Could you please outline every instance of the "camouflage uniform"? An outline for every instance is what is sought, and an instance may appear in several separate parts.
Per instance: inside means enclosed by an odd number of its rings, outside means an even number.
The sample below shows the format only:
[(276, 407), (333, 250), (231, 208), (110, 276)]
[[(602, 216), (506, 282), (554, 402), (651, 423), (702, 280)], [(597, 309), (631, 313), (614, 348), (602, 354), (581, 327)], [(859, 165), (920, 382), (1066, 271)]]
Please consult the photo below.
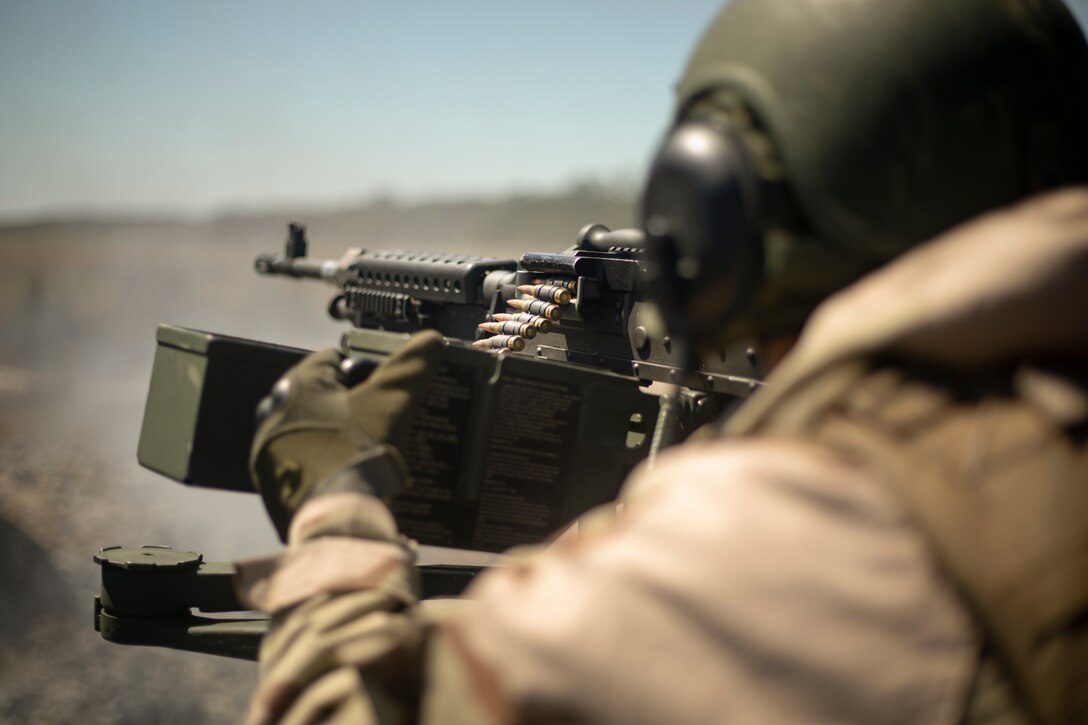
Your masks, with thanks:
[(999, 660), (1035, 718), (1059, 722), (1086, 718), (1088, 586), (1088, 385), (1088, 187), (1039, 197), (969, 223), (907, 254), (819, 307), (797, 348), (720, 436), (682, 446), (630, 477), (622, 516), (592, 512), (573, 537), (481, 576), (467, 595), (474, 601), (428, 609), (412, 593), (412, 549), (378, 501), (353, 492), (322, 496), (305, 505), (292, 522), (288, 551), (276, 559), (242, 564), (239, 585), (252, 604), (274, 614), (274, 625), (261, 650), (261, 684), (250, 709), (250, 722), (671, 722), (952, 722), (986, 718), (986, 702), (1004, 687), (978, 687), (984, 644)]

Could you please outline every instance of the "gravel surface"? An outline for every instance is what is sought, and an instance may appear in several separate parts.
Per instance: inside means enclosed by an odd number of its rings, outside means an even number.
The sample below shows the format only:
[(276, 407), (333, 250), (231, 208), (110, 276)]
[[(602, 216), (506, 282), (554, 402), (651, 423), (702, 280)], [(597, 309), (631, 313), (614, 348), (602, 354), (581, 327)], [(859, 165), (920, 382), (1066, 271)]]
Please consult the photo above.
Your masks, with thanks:
[(147, 526), (135, 520), (142, 513), (127, 505), (123, 498), (103, 494), (103, 482), (115, 480), (118, 473), (98, 458), (97, 449), (68, 444), (44, 443), (9, 433), (0, 443), (0, 580), (6, 582), (0, 593), (0, 641), (0, 718), (1, 722), (68, 723), (238, 722), (256, 680), (256, 664), (215, 657), (142, 647), (122, 647), (105, 642), (92, 628), (92, 600), (98, 584), (98, 568), (91, 563), (91, 554), (111, 539), (103, 539), (104, 533)]

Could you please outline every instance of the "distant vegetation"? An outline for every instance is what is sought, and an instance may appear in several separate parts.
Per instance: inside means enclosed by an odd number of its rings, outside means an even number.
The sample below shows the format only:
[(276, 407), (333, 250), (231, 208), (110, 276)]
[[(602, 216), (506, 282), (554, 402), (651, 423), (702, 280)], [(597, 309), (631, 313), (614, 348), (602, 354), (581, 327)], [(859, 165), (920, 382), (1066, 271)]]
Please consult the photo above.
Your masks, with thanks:
[(632, 225), (634, 221), (633, 194), (591, 183), (584, 183), (555, 194), (520, 194), (498, 199), (437, 201), (417, 204), (403, 204), (387, 200), (373, 201), (358, 208), (321, 216), (313, 220), (315, 231), (319, 228), (330, 237), (353, 240), (362, 245), (399, 246), (438, 249), (480, 245), (508, 255), (517, 250), (558, 251), (572, 243), (577, 230), (589, 223), (602, 223), (614, 228)]
[(634, 224), (636, 191), (630, 184), (590, 182), (576, 183), (556, 192), (515, 192), (508, 196), (477, 198), (470, 197), (408, 202), (393, 197), (369, 199), (356, 205), (333, 208), (286, 207), (282, 209), (225, 213), (201, 222), (165, 216), (75, 215), (5, 224), (0, 219), (0, 241), (33, 237), (63, 238), (68, 241), (143, 237), (148, 243), (158, 239), (177, 241), (181, 238), (252, 239), (252, 235), (296, 219), (307, 225), (317, 249), (357, 246), (376, 248), (397, 247), (510, 255), (520, 251), (558, 251), (570, 245), (579, 229), (589, 223), (603, 223), (614, 229)]

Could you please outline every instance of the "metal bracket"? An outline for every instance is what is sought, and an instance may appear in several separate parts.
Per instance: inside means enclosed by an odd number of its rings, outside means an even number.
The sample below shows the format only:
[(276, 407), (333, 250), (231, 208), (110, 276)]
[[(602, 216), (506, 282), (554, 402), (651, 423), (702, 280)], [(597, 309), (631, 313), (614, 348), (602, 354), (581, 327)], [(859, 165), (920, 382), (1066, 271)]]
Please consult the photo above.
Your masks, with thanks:
[[(101, 549), (93, 558), (101, 567), (101, 590), (94, 602), (94, 628), (108, 641), (119, 644), (157, 646), (256, 661), (261, 639), (268, 630), (269, 619), (245, 610), (235, 595), (233, 586), (234, 566), (228, 563), (204, 562), (201, 554), (162, 546), (130, 548), (115, 546)], [(423, 599), (461, 594), (482, 567), (448, 565), (420, 565), (421, 595)]]

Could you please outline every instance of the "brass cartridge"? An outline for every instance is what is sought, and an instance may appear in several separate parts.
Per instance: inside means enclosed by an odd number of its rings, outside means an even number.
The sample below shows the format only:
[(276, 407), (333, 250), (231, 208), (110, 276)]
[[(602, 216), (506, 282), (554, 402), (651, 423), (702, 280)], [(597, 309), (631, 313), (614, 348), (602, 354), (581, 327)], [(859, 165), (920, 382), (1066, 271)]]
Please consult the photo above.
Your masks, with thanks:
[(516, 352), (523, 350), (525, 346), (525, 339), (516, 335), (498, 335), (496, 336), (472, 342), (473, 347), (483, 349), (498, 350), (507, 349)]
[(552, 321), (547, 318), (522, 312), (517, 313), (496, 313), (491, 316), (494, 321), (511, 321), (527, 323), (533, 326), (541, 333), (549, 333), (552, 327)]
[(560, 319), (561, 315), (561, 309), (558, 305), (540, 300), (530, 299), (512, 299), (507, 301), (507, 305), (513, 308), (530, 314), (542, 316), (553, 321)]
[(571, 300), (571, 294), (569, 290), (564, 287), (544, 284), (537, 285), (521, 285), (517, 287), (518, 291), (544, 301), (556, 304), (563, 305), (569, 304)]
[(566, 289), (573, 294), (576, 290), (577, 286), (577, 280), (569, 278), (548, 278), (546, 279), (537, 279), (533, 280), (533, 284), (538, 285), (547, 285), (559, 287)]
[(478, 324), (478, 328), (494, 334), (522, 336), (527, 339), (531, 339), (535, 337), (537, 333), (537, 328), (529, 323), (509, 320), (505, 321), (484, 322)]

